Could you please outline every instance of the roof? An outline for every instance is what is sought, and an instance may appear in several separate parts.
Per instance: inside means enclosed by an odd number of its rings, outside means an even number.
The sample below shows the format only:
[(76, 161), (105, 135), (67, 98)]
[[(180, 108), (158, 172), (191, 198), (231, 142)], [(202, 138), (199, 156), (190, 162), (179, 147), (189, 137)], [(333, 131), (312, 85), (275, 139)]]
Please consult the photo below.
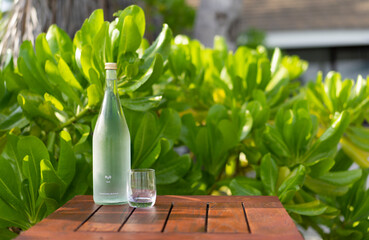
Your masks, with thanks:
[(280, 30), (310, 30), (333, 29), (350, 29), (354, 28), (358, 29), (369, 28), (369, 1), (357, 0), (269, 0), (244, 0), (244, 13), (241, 19), (241, 23), (244, 28), (254, 27), (255, 28), (268, 31), (271, 30), (275, 31)]
[[(267, 31), (290, 30), (311, 30), (334, 29), (344, 29), (359, 28), (357, 29), (369, 28), (369, 1), (361, 0), (243, 0), (244, 4), (244, 13), (241, 17), (241, 23), (244, 29), (252, 27)], [(198, 8), (201, 0), (185, 0), (189, 5)]]
[[(251, 28), (255, 28), (267, 32), (266, 44), (269, 46), (279, 46), (283, 48), (329, 47), (369, 45), (369, 1), (361, 0), (242, 0), (244, 5), (244, 9), (240, 21), (239, 31), (242, 32)], [(200, 0), (186, 0), (188, 4), (196, 8), (200, 6)]]

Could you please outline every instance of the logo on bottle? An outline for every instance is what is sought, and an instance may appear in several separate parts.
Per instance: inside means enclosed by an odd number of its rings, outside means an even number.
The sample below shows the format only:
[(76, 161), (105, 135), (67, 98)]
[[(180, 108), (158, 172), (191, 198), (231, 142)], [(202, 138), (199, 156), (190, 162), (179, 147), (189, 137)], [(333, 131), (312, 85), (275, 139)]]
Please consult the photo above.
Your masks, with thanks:
[(112, 177), (111, 175), (105, 175), (106, 183), (110, 183), (110, 181)]

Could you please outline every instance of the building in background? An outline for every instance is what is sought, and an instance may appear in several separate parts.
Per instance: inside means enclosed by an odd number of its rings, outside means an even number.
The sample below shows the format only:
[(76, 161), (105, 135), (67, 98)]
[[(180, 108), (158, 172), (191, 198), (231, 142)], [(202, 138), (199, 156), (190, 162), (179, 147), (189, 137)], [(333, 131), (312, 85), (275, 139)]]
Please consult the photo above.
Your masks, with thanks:
[[(369, 1), (355, 0), (345, 1), (347, 0), (301, 0), (297, 1), (293, 0), (241, 0), (243, 3), (243, 9), (239, 19), (238, 35), (247, 29), (254, 28), (266, 32), (266, 39), (265, 44), (269, 47), (279, 47), (289, 54), (295, 54), (309, 61), (309, 69), (303, 77), (303, 81), (315, 79), (316, 72), (320, 70), (325, 74), (331, 70), (339, 71), (344, 78), (351, 78), (356, 79), (358, 73), (366, 77), (369, 73)], [(187, 0), (189, 4), (195, 7), (201, 7), (200, 0)]]

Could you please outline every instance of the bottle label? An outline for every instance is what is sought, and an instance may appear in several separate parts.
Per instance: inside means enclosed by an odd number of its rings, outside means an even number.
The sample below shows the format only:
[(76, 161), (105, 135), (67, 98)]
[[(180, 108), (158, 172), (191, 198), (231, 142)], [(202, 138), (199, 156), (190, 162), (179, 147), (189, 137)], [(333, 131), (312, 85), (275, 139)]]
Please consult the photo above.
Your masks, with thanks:
[(99, 193), (100, 195), (107, 196), (116, 195), (120, 194), (115, 192), (113, 193)]
[(110, 175), (105, 175), (105, 181), (106, 183), (110, 183), (111, 181), (112, 176)]

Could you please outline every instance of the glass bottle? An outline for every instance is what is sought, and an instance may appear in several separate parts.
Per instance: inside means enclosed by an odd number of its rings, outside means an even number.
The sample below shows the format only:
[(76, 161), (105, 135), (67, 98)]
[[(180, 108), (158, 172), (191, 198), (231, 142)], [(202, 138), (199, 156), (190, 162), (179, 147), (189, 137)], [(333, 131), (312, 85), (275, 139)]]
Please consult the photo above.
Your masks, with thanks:
[(128, 184), (128, 179), (131, 166), (130, 141), (130, 135), (124, 114), (122, 109), (117, 91), (117, 76), (116, 71), (117, 67), (117, 63), (105, 63), (106, 75), (106, 87), (102, 104), (98, 118), (95, 127), (93, 135), (93, 198), (95, 203), (107, 205), (114, 204), (122, 204), (128, 202), (127, 192)]

